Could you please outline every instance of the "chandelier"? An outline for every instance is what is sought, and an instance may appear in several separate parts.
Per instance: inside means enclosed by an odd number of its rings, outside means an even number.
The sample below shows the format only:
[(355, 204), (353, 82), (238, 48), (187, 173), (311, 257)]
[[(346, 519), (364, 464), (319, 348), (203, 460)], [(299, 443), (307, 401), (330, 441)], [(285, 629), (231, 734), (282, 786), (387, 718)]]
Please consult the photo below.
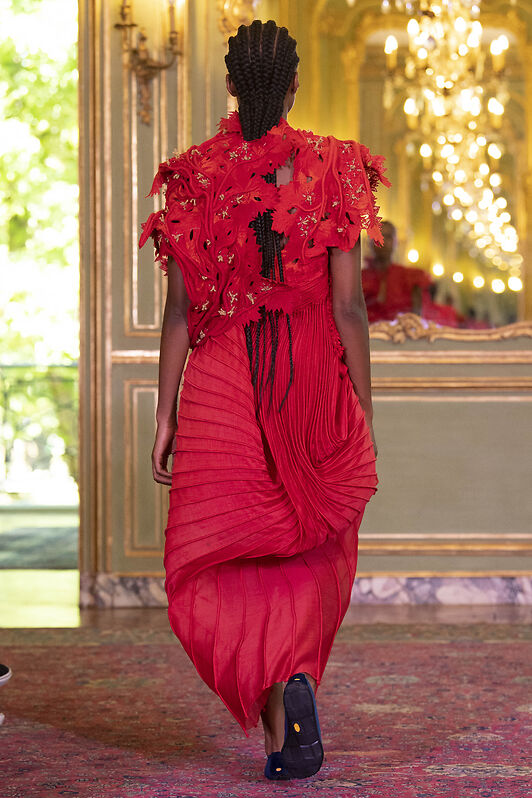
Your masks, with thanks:
[[(479, 20), (480, 0), (396, 0), (395, 7), (411, 15), (407, 25), (408, 51), (403, 68), (398, 66), (398, 41), (393, 35), (388, 36), (385, 45), (387, 76), (384, 92), (384, 107), (390, 109), (397, 94), (406, 95), (403, 107), (410, 135), (410, 149), (414, 141), (422, 160), (425, 175), (433, 185), (435, 197), (433, 212), (446, 214), (457, 226), (458, 236), (467, 244), (470, 255), (490, 267), (508, 273), (507, 284), (499, 278), (492, 280), (492, 289), (497, 292), (505, 291), (506, 285), (512, 290), (522, 290), (521, 273), (522, 256), (518, 253), (518, 238), (508, 207), (500, 164), (505, 152), (503, 136), (504, 114), (509, 95), (504, 78), (506, 52), (510, 41), (502, 34), (492, 41), (488, 52), (482, 41), (483, 29)], [(382, 0), (382, 10), (386, 13), (390, 8), (390, 0)]]

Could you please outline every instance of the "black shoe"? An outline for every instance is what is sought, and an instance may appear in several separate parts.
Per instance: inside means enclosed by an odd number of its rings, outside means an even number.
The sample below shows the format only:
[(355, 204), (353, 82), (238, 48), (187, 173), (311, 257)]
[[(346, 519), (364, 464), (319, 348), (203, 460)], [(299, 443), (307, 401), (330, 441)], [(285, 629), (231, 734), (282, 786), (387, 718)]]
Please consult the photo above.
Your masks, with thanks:
[(0, 665), (0, 685), (4, 684), (5, 683), (10, 679), (12, 675), (12, 671), (11, 670), (8, 666), (1, 664)]
[(283, 697), (286, 721), (285, 726), (286, 732), (282, 753), (285, 769), (292, 778), (303, 778), (313, 775), (319, 771), (323, 762), (324, 753), (321, 738), (321, 733), (314, 693), (312, 688), (304, 673), (297, 673), (290, 678), (285, 687)]
[(281, 752), (273, 752), (268, 756), (264, 772), (265, 777), (271, 780), (286, 780), (290, 778), (285, 769)]

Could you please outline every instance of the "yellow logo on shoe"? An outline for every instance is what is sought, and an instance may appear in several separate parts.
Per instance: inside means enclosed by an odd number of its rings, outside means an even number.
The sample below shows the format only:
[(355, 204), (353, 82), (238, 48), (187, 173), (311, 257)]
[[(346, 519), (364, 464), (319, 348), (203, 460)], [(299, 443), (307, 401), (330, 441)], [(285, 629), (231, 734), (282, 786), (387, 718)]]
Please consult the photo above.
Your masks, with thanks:
[(300, 725), (298, 723), (294, 723), (294, 728), (296, 732), (300, 732)]

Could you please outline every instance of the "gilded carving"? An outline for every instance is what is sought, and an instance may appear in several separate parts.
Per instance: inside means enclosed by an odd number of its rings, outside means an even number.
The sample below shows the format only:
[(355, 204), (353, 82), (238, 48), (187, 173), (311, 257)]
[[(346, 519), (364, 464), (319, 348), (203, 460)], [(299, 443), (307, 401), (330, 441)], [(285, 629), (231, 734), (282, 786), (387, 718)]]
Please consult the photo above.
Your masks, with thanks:
[(219, 22), (219, 28), (226, 39), (235, 34), (241, 24), (249, 24), (254, 20), (253, 4), (253, 0), (218, 0), (218, 9), (220, 13)]
[(402, 343), (407, 340), (426, 340), (430, 342), (440, 339), (463, 341), (493, 341), (506, 340), (521, 337), (532, 337), (532, 322), (528, 321), (519, 322), (497, 328), (480, 330), (472, 329), (462, 329), (440, 326), (433, 322), (424, 320), (414, 313), (400, 314), (394, 321), (381, 321), (370, 324), (370, 335), (371, 339), (386, 340), (395, 343)]
[(320, 18), (318, 31), (322, 35), (341, 38), (344, 36), (344, 31), (346, 24), (346, 17), (349, 12), (348, 8), (340, 10), (327, 9), (327, 12)]

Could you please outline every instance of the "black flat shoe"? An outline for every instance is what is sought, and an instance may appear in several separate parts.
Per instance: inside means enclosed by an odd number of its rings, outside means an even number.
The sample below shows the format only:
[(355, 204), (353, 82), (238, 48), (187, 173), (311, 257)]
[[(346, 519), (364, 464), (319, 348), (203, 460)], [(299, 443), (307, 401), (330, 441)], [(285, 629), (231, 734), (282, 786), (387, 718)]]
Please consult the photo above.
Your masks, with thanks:
[(285, 769), (281, 752), (277, 751), (278, 752), (273, 752), (268, 756), (264, 772), (265, 777), (271, 780), (286, 780), (290, 778)]
[(303, 673), (296, 673), (288, 681), (285, 687), (283, 697), (286, 721), (285, 726), (286, 731), (282, 754), (285, 769), (291, 778), (306, 778), (318, 772), (323, 762), (324, 753), (321, 738), (321, 732), (313, 689)]
[(8, 681), (12, 677), (12, 672), (10, 668), (4, 664), (0, 664), (0, 685), (2, 685)]

